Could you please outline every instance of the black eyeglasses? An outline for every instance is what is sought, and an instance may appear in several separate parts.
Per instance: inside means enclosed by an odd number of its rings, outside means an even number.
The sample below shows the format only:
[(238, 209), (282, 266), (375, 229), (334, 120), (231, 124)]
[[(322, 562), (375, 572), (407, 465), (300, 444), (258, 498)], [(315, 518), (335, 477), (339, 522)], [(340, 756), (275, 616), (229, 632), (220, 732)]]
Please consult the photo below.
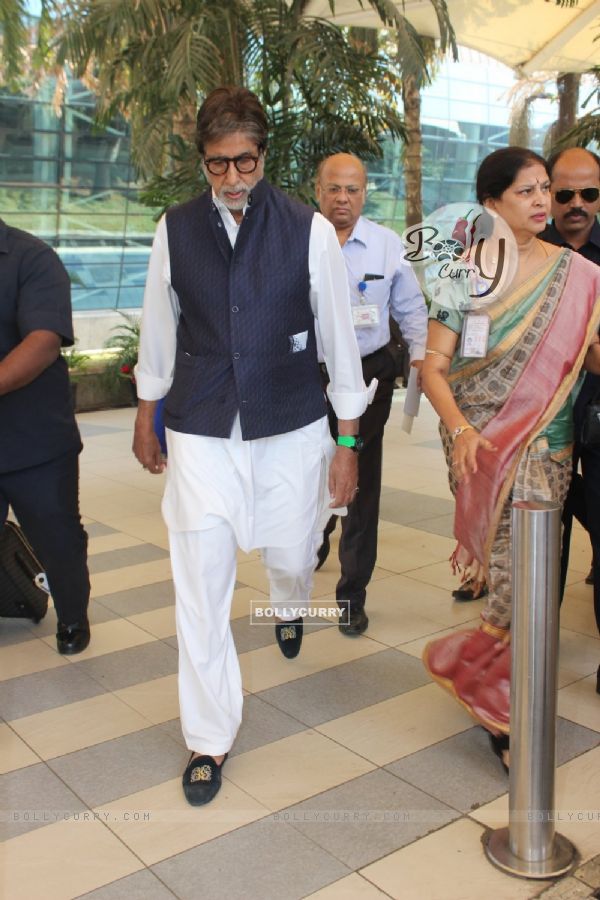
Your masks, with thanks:
[(592, 203), (596, 201), (600, 195), (600, 189), (596, 187), (590, 187), (579, 190), (567, 189), (555, 191), (554, 196), (556, 202), (562, 205), (569, 203), (577, 193), (581, 198), (584, 202)]
[(221, 176), (227, 173), (230, 164), (233, 164), (236, 170), (241, 174), (249, 174), (255, 171), (260, 157), (246, 153), (233, 157), (216, 157), (209, 159), (204, 158), (204, 164), (208, 172), (216, 176)]

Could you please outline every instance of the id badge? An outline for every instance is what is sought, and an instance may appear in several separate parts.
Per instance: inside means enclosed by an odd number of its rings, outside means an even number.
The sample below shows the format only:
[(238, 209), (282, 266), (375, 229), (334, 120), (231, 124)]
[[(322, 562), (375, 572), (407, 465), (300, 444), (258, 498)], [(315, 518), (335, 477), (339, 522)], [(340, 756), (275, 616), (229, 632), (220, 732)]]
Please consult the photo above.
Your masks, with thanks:
[(460, 355), (465, 358), (483, 358), (487, 355), (490, 327), (490, 318), (487, 314), (481, 313), (468, 313), (464, 318), (461, 336)]
[(355, 327), (367, 327), (379, 324), (379, 307), (374, 304), (362, 304), (352, 307), (352, 311), (353, 323)]

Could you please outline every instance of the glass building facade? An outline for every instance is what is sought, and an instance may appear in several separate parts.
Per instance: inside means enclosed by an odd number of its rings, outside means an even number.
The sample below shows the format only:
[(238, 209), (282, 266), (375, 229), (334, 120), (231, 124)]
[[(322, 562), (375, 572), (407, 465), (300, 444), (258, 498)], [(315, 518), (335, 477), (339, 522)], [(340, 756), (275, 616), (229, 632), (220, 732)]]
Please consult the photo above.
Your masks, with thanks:
[[(423, 89), (421, 111), (423, 141), (422, 208), (425, 215), (448, 203), (474, 200), (476, 171), (482, 159), (493, 150), (509, 145), (510, 121), (510, 94), (515, 85), (515, 72), (496, 60), (466, 48), (460, 48), (460, 62), (447, 58), (440, 64), (431, 84)], [(370, 191), (365, 213), (400, 232), (404, 226), (404, 193), (401, 143), (391, 141), (386, 144), (384, 160), (369, 165)], [(551, 100), (539, 98), (530, 104), (530, 148), (542, 152), (545, 135), (557, 114), (557, 104)], [(550, 82), (548, 94), (556, 88)]]
[[(129, 130), (126, 121), (116, 121), (100, 132), (93, 124), (94, 97), (77, 82), (70, 83), (58, 115), (55, 107), (52, 82), (47, 81), (33, 98), (0, 92), (0, 213), (10, 224), (29, 230), (53, 245), (64, 260), (73, 280), (73, 305), (75, 313), (132, 309), (141, 306), (148, 257), (154, 229), (155, 211), (142, 205), (130, 158)], [(432, 83), (422, 93), (423, 153), (423, 197), (425, 213), (450, 202), (473, 199), (475, 172), (482, 157), (509, 142), (509, 93), (515, 79), (513, 71), (494, 60), (463, 47), (458, 64), (448, 60), (441, 63)], [(365, 214), (401, 232), (404, 224), (404, 190), (402, 172), (402, 143), (387, 141), (383, 159), (369, 165), (369, 196)], [(546, 131), (556, 114), (556, 105), (548, 100), (536, 100), (531, 107), (531, 146), (540, 151)]]
[(72, 277), (73, 311), (122, 309), (141, 306), (148, 256), (154, 230), (153, 211), (139, 203), (139, 190), (130, 161), (130, 145), (127, 123), (116, 121), (101, 132), (93, 125), (94, 97), (78, 83), (70, 83), (59, 115), (55, 112), (52, 83), (48, 80), (33, 99), (0, 92), (0, 214), (10, 224), (34, 233), (57, 249)]

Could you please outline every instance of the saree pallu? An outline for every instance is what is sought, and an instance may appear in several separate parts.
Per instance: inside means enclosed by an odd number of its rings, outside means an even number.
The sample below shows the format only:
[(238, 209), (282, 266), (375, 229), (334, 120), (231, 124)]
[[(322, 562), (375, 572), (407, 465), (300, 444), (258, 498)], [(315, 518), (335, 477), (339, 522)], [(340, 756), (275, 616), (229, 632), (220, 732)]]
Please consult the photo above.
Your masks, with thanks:
[(448, 461), (451, 485), (456, 498), (455, 529), (458, 546), (453, 559), (470, 572), (488, 580), (490, 590), (481, 628), (458, 632), (426, 645), (422, 658), (432, 678), (451, 693), (478, 721), (495, 734), (509, 732), (510, 664), (509, 630), (511, 605), (511, 503), (513, 499), (552, 499), (563, 503), (572, 469), (569, 464), (571, 435), (557, 426), (578, 377), (588, 346), (597, 332), (600, 319), (600, 270), (572, 251), (563, 251), (513, 293), (485, 310), (491, 317), (490, 342), (486, 358), (478, 360), (454, 358), (449, 378), (454, 397), (465, 418), (496, 447), (496, 452), (478, 450), (478, 470), (467, 482), (456, 483), (451, 470), (452, 441), (446, 429), (440, 427)]

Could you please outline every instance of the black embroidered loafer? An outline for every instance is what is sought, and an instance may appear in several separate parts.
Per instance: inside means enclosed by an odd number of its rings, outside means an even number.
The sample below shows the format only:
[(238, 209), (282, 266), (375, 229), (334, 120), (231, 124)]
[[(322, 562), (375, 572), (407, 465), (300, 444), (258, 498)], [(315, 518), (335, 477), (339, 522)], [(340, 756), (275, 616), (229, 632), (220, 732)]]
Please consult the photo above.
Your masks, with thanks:
[(58, 653), (65, 655), (74, 655), (79, 653), (86, 649), (90, 641), (90, 627), (87, 621), (72, 624), (68, 626), (58, 620), (56, 637)]
[(338, 626), (340, 631), (344, 634), (350, 636), (356, 636), (361, 634), (367, 630), (369, 620), (363, 609), (348, 612), (344, 609), (343, 617)]
[(300, 650), (303, 636), (303, 620), (302, 617), (289, 621), (276, 622), (275, 631), (277, 642), (284, 657), (291, 659), (297, 656)]
[(221, 770), (229, 754), (225, 754), (222, 764), (217, 764), (214, 758), (208, 755), (195, 756), (193, 752), (182, 778), (182, 783), (185, 796), (190, 805), (197, 806), (206, 804), (213, 800), (221, 787), (222, 782)]

